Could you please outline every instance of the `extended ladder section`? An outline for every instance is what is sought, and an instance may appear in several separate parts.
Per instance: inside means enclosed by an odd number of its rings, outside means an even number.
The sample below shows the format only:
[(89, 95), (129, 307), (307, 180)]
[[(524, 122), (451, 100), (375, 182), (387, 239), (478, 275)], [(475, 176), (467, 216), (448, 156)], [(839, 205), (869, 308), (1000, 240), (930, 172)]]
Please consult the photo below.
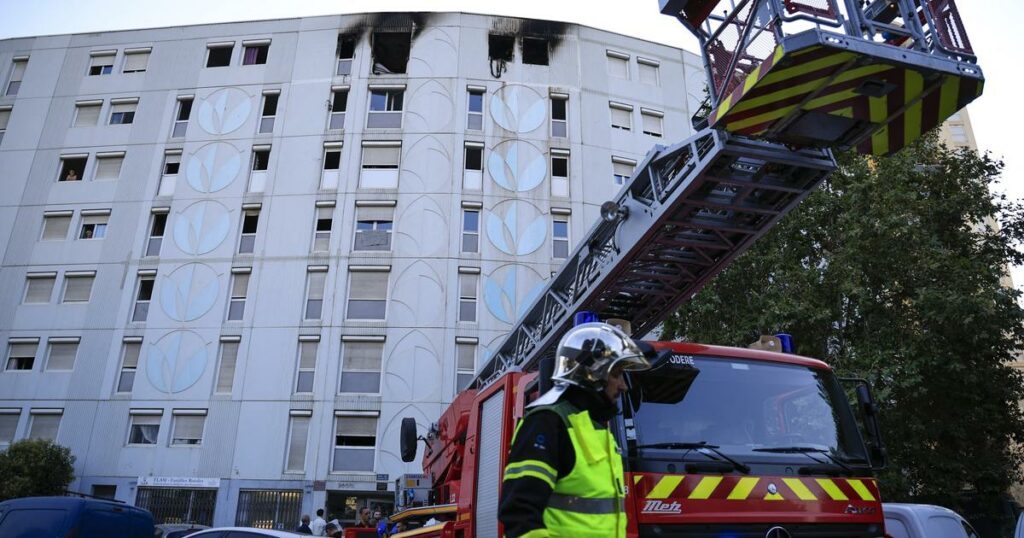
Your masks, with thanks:
[(578, 310), (594, 311), (602, 319), (619, 318), (631, 322), (634, 336), (641, 336), (651, 331), (799, 203), (837, 166), (829, 149), (792, 149), (783, 145), (737, 136), (709, 128), (674, 146), (653, 148), (615, 201), (604, 204), (601, 221), (595, 225), (482, 369), (471, 386), (481, 388), (510, 370), (531, 370), (546, 353), (550, 353)]

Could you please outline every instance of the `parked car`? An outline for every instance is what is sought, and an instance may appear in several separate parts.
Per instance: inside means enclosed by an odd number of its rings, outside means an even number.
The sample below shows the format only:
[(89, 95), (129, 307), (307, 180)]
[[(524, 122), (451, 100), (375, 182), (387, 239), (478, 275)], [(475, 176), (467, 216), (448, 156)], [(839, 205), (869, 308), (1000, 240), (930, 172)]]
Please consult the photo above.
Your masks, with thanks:
[(107, 538), (115, 536), (121, 538), (153, 538), (155, 529), (152, 515), (146, 510), (112, 501), (70, 497), (29, 497), (0, 502), (0, 538), (29, 538), (73, 536), (77, 538)]
[(940, 506), (921, 504), (889, 503), (883, 503), (883, 509), (886, 533), (889, 538), (979, 538), (979, 536), (967, 520), (952, 510)]
[(222, 527), (220, 528), (213, 528), (201, 531), (194, 534), (188, 535), (188, 538), (294, 538), (297, 536), (305, 536), (296, 533), (284, 531), (263, 529), (244, 527)]
[(210, 527), (205, 525), (191, 524), (158, 524), (153, 538), (185, 538), (201, 530), (209, 529)]

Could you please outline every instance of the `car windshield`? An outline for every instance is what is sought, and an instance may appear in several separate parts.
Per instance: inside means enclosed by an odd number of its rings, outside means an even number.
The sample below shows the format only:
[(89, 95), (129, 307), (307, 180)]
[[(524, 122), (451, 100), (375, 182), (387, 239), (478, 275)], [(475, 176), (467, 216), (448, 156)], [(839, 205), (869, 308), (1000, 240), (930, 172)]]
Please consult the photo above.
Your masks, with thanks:
[[(625, 399), (626, 419), (631, 418), (637, 447), (652, 446), (685, 451), (697, 448), (691, 443), (704, 443), (718, 447), (721, 452), (749, 461), (788, 461), (813, 464), (812, 457), (826, 462), (824, 455), (816, 456), (814, 452), (821, 452), (844, 462), (863, 463), (867, 461), (864, 446), (844, 392), (831, 371), (814, 369), (801, 365), (708, 356), (672, 355), (654, 370), (630, 375), (630, 389)], [(793, 452), (809, 453), (802, 456)]]

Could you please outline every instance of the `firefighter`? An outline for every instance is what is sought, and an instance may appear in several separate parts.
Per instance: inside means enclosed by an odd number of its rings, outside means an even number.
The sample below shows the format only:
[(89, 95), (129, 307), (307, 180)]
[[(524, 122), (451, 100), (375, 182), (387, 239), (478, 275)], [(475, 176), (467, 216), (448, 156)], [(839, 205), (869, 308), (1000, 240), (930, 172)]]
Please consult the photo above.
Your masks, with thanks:
[(617, 401), (625, 386), (623, 371), (648, 369), (650, 365), (634, 342), (618, 328), (604, 323), (586, 323), (569, 330), (559, 343), (553, 376), (554, 387), (529, 406), (516, 428), (504, 474), (499, 516), (507, 538), (574, 537), (625, 537), (626, 527), (622, 458), (617, 443), (608, 429), (608, 421), (618, 413)]

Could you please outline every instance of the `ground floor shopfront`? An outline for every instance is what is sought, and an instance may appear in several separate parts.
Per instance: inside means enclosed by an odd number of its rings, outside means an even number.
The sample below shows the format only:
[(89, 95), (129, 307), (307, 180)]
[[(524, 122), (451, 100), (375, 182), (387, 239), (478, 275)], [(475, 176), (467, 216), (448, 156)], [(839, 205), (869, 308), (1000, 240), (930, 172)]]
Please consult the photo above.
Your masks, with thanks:
[(394, 507), (393, 483), (389, 482), (386, 475), (372, 475), (360, 480), (289, 481), (226, 479), (211, 477), (82, 477), (78, 490), (98, 497), (114, 499), (149, 510), (158, 523), (193, 523), (210, 526), (248, 526), (267, 529), (294, 530), (304, 514), (314, 515), (318, 508), (324, 508), (327, 516), (332, 515), (347, 526), (355, 522), (359, 509), (365, 506), (389, 515)]

